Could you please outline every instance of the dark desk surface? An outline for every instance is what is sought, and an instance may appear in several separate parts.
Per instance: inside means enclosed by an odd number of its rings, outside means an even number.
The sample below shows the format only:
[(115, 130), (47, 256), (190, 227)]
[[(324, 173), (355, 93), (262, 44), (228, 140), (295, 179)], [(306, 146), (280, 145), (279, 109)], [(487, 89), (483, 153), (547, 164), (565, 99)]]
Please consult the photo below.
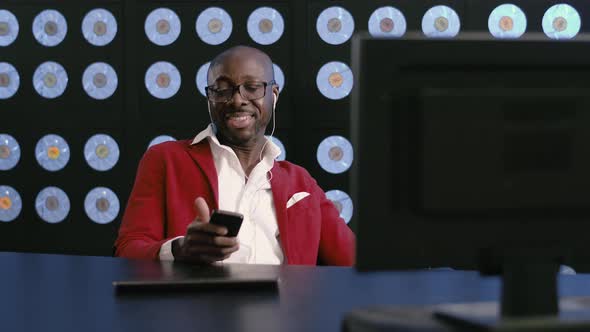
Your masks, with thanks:
[[(350, 268), (291, 266), (259, 266), (259, 268), (280, 275), (279, 291), (176, 292), (120, 296), (115, 294), (112, 281), (162, 275), (164, 267), (158, 262), (129, 260), (113, 258), (12, 253), (0, 253), (0, 326), (3, 331), (127, 331), (339, 331), (344, 313), (356, 308), (378, 305), (424, 305), (451, 302), (470, 302), (497, 299), (499, 290), (498, 278), (482, 278), (476, 272), (437, 271), (385, 272), (361, 274)], [(560, 276), (559, 284), (561, 295), (569, 296), (590, 295), (590, 275)], [(178, 271), (178, 264), (173, 268)]]

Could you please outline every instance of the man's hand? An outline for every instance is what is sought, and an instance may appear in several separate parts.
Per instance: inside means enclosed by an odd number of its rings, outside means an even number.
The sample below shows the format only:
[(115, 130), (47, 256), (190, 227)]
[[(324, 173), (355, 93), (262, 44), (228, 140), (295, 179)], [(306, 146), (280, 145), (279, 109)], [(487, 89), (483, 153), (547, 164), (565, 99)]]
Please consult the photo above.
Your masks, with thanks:
[(239, 245), (236, 237), (229, 237), (223, 236), (228, 232), (225, 227), (209, 223), (210, 216), (207, 204), (203, 198), (199, 197), (195, 201), (196, 216), (193, 222), (188, 225), (186, 235), (182, 238), (175, 240), (172, 244), (172, 252), (175, 260), (199, 263), (210, 264), (216, 261), (224, 260), (239, 249)]

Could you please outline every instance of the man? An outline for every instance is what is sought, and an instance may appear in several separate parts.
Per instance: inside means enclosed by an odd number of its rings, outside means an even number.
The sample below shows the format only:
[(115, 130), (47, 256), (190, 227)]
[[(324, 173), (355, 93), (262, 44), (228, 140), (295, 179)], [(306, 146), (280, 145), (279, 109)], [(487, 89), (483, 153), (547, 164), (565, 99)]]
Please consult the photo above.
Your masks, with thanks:
[[(280, 149), (263, 135), (271, 119), (279, 96), (278, 87), (275, 83), (272, 62), (268, 55), (253, 48), (238, 45), (218, 55), (211, 63), (208, 74), (207, 99), (212, 124), (191, 140), (161, 143), (149, 149), (140, 162), (134, 187), (129, 200), (115, 245), (116, 255), (124, 257), (187, 261), (206, 264), (218, 261), (261, 264), (350, 265), (354, 263), (354, 236), (323, 191), (303, 168), (285, 161), (274, 161), (280, 153)], [(225, 227), (209, 223), (210, 209), (235, 211), (244, 214), (244, 220), (237, 238), (224, 236), (227, 231)]]

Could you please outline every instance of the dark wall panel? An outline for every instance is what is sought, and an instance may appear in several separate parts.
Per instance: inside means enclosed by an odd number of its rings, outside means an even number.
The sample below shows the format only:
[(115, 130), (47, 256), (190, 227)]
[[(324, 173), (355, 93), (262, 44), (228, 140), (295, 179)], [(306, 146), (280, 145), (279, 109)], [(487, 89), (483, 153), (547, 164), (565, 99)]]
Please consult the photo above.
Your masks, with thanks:
[[(451, 6), (461, 18), (461, 31), (487, 31), (488, 14), (503, 1), (456, 0), (434, 1), (425, 0), (369, 1), (286, 0), (282, 1), (158, 1), (136, 0), (119, 1), (37, 0), (7, 0), (0, 3), (0, 8), (11, 11), (19, 20), (20, 32), (15, 42), (0, 49), (0, 62), (7, 62), (16, 67), (20, 77), (20, 88), (12, 98), (0, 99), (0, 134), (10, 134), (20, 143), (21, 157), (16, 167), (10, 170), (0, 171), (0, 184), (14, 187), (21, 195), (23, 207), (20, 214), (13, 222), (0, 222), (0, 250), (56, 252), (80, 254), (109, 255), (135, 175), (138, 162), (152, 139), (159, 135), (170, 135), (178, 139), (192, 138), (210, 122), (205, 99), (198, 91), (195, 80), (198, 69), (220, 52), (234, 45), (248, 45), (257, 47), (270, 54), (274, 62), (281, 67), (286, 79), (276, 112), (276, 135), (286, 147), (287, 159), (305, 167), (326, 191), (336, 189), (347, 192), (349, 187), (348, 172), (332, 175), (321, 168), (316, 157), (318, 144), (330, 135), (349, 137), (349, 96), (335, 101), (324, 97), (317, 89), (316, 76), (321, 66), (331, 61), (340, 61), (350, 66), (350, 40), (338, 45), (325, 44), (316, 31), (316, 21), (319, 14), (328, 7), (339, 6), (349, 11), (355, 20), (355, 32), (366, 31), (368, 19), (375, 9), (384, 6), (394, 6), (405, 14), (408, 31), (420, 31), (423, 14), (434, 5)], [(272, 7), (280, 12), (284, 20), (284, 32), (278, 41), (269, 45), (258, 45), (248, 35), (246, 27), (250, 12), (262, 6)], [(210, 45), (200, 40), (195, 30), (197, 15), (210, 6), (222, 7), (232, 17), (233, 29), (230, 38), (220, 45)], [(162, 7), (174, 10), (181, 20), (181, 34), (175, 42), (167, 46), (159, 46), (150, 42), (144, 31), (144, 20), (152, 10)], [(118, 34), (110, 44), (100, 47), (90, 45), (84, 38), (81, 31), (82, 20), (88, 11), (95, 8), (106, 8), (117, 18)], [(181, 75), (181, 85), (177, 94), (168, 99), (157, 99), (150, 95), (144, 84), (145, 71), (156, 61), (167, 61), (175, 65)], [(117, 141), (120, 151), (119, 161), (110, 171), (100, 172), (88, 167), (82, 150), (88, 138), (97, 133), (109, 134)], [(63, 42), (54, 47), (44, 47), (34, 39), (31, 28), (34, 17), (43, 9), (56, 9), (64, 15), (68, 23), (68, 33)], [(82, 75), (87, 66), (98, 61), (109, 63), (118, 75), (118, 88), (112, 96), (104, 100), (91, 99), (82, 87)], [(66, 69), (69, 79), (64, 95), (54, 99), (41, 98), (33, 88), (32, 77), (38, 65), (49, 60), (58, 62)], [(34, 156), (36, 143), (43, 136), (51, 133), (60, 135), (68, 142), (71, 156), (68, 164), (61, 171), (49, 172), (39, 166)], [(91, 221), (84, 211), (84, 197), (93, 187), (109, 187), (118, 197), (121, 208), (116, 218), (108, 224), (98, 224)], [(35, 211), (35, 199), (40, 190), (47, 186), (57, 186), (67, 193), (71, 206), (69, 214), (64, 221), (54, 224), (44, 222)], [(542, 32), (541, 20), (545, 10), (559, 1), (518, 0), (512, 1), (528, 15), (528, 32)], [(584, 0), (567, 1), (578, 10), (582, 18), (582, 32), (588, 32), (590, 11)]]

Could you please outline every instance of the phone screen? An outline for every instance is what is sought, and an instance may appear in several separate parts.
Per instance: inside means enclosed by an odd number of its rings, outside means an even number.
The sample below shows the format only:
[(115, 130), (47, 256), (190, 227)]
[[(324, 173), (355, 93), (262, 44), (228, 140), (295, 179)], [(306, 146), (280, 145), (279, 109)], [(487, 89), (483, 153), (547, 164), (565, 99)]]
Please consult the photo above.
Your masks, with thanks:
[(235, 237), (238, 235), (243, 219), (243, 215), (239, 213), (227, 211), (219, 210), (214, 210), (212, 214), (210, 219), (210, 223), (223, 226), (227, 228), (229, 232), (225, 236), (231, 237)]

